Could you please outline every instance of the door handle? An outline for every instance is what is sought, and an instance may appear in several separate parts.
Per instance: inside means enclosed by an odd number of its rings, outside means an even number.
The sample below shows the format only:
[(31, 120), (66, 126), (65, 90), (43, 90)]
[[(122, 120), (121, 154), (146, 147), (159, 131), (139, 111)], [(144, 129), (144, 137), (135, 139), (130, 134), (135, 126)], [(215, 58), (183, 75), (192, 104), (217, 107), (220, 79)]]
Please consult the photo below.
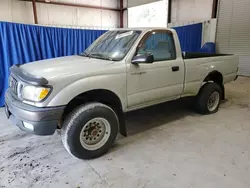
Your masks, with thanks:
[(139, 75), (146, 74), (146, 72), (134, 72), (136, 73), (131, 73), (131, 75)]
[(173, 73), (174, 72), (179, 71), (179, 66), (175, 66), (173, 67), (172, 68)]

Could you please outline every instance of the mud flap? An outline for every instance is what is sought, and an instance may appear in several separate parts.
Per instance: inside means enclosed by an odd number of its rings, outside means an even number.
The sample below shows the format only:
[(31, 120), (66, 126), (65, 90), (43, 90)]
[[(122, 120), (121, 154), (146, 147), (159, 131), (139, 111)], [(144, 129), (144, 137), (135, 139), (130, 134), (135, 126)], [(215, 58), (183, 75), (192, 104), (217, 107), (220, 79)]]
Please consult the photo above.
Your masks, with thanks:
[(118, 113), (119, 121), (119, 131), (122, 136), (127, 137), (127, 132), (126, 128), (125, 117), (124, 113), (120, 110), (119, 111), (119, 115)]

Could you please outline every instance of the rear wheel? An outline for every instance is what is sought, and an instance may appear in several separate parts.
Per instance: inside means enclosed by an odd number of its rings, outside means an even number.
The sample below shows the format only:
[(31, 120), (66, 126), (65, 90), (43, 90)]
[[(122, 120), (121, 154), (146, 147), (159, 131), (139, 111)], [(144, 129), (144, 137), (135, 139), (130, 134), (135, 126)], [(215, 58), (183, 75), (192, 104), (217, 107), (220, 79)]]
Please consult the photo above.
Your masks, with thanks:
[(82, 159), (86, 159), (95, 158), (100, 156), (107, 152), (111, 147), (115, 140), (118, 132), (118, 119), (115, 112), (109, 107), (103, 104), (99, 103), (88, 103), (90, 104), (83, 105), (75, 109), (66, 119), (63, 125), (62, 130), (62, 141), (67, 151), (72, 155), (78, 158)]
[(216, 113), (218, 110), (222, 96), (222, 90), (221, 86), (216, 83), (206, 83), (201, 89), (196, 99), (196, 108), (199, 113), (204, 114), (209, 114)]

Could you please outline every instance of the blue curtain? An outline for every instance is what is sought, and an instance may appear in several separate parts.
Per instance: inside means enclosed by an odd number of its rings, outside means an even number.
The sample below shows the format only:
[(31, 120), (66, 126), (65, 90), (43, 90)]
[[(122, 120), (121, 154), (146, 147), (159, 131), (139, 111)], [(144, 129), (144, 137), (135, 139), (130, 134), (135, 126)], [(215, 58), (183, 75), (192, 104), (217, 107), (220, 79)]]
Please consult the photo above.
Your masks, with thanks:
[(178, 35), (180, 42), (181, 48), (183, 52), (198, 52), (201, 50), (202, 34), (202, 23), (198, 23), (198, 24), (187, 25), (187, 26), (176, 27), (172, 28), (175, 29)]
[(23, 64), (39, 60), (71, 55), (78, 54), (84, 51), (92, 42), (106, 31), (104, 30), (90, 30), (74, 29), (58, 28), (38, 26), (21, 24), (2, 22), (0, 22), (0, 107), (4, 105), (4, 94), (8, 86), (9, 69), (12, 65), (17, 64)]

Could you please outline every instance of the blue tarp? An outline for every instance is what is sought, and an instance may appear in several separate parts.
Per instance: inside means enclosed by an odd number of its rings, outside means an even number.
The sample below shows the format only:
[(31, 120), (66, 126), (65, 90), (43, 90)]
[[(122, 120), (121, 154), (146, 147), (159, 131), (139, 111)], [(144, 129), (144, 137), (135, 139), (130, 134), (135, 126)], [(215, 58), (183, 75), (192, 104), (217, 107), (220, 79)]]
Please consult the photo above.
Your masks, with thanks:
[(176, 27), (172, 28), (175, 29), (178, 35), (180, 42), (181, 48), (183, 52), (198, 52), (201, 50), (202, 34), (202, 23), (198, 23), (198, 24), (187, 25), (187, 26)]
[(9, 69), (12, 65), (17, 64), (22, 64), (30, 62), (39, 60), (71, 55), (78, 54), (82, 52), (97, 38), (106, 31), (102, 30), (91, 30), (73, 29), (59, 28), (38, 26), (21, 24), (2, 22), (0, 22), (0, 107), (4, 105), (4, 95), (5, 91), (8, 86), (8, 81)]
[(211, 53), (216, 53), (216, 46), (214, 42), (208, 42), (204, 44), (201, 49), (200, 52)]
[[(56, 57), (72, 55), (81, 53), (98, 37), (106, 31), (102, 30), (90, 30), (72, 29), (48, 27), (29, 25), (12, 23), (0, 22), (0, 107), (4, 105), (4, 95), (5, 91), (8, 86), (8, 82), (9, 68), (15, 64), (22, 64), (34, 61)], [(177, 32), (180, 40), (182, 51), (186, 51), (191, 52), (200, 51), (202, 35), (202, 23), (197, 24), (174, 28)]]

